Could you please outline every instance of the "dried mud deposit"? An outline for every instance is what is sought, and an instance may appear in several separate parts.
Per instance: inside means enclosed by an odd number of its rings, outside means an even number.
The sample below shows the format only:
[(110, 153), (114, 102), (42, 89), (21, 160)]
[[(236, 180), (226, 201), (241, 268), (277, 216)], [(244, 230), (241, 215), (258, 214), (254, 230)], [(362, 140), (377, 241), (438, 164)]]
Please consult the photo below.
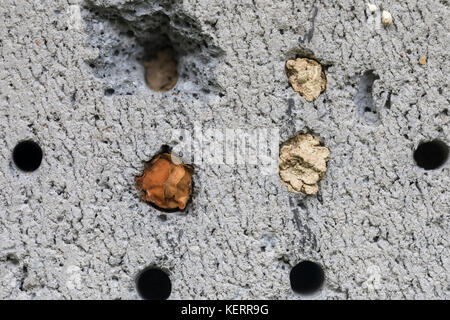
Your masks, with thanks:
[(281, 180), (287, 187), (290, 192), (310, 194), (315, 194), (319, 191), (318, 183), (325, 174), (327, 168), (326, 165), (330, 155), (330, 150), (326, 147), (322, 146), (318, 138), (308, 134), (298, 134), (282, 144), (280, 151), (279, 162), (279, 171)]
[(136, 177), (136, 183), (137, 189), (143, 193), (142, 200), (149, 202), (163, 209), (173, 210), (176, 209), (184, 210), (191, 194), (191, 185), (193, 169), (177, 160), (169, 154), (164, 153), (159, 155), (151, 161), (146, 163), (144, 174), (140, 177)]
[(310, 102), (316, 99), (321, 93), (325, 91), (327, 82), (325, 73), (322, 68), (321, 64), (314, 60), (306, 58), (298, 58), (294, 60), (288, 60), (286, 63), (286, 70), (289, 82), (295, 91), (301, 94), (306, 100)]

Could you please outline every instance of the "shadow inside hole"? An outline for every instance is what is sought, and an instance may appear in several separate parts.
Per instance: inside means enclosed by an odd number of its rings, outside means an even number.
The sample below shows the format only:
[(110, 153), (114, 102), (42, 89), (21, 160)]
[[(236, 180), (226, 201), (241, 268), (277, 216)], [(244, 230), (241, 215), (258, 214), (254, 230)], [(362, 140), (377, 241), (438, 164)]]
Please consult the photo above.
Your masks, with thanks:
[(304, 295), (309, 295), (314, 293), (321, 289), (324, 283), (325, 279), (325, 275), (323, 270), (321, 266), (315, 262), (309, 261), (303, 261), (293, 267), (290, 273), (290, 282), (292, 290), (297, 293)]
[(145, 80), (148, 87), (155, 92), (165, 92), (170, 90), (175, 86), (179, 79), (178, 68), (178, 62), (179, 56), (168, 36), (166, 34), (156, 35), (150, 35), (150, 39), (147, 38), (143, 46), (144, 50), (143, 64), (145, 68)]
[(26, 172), (30, 172), (34, 171), (40, 167), (42, 161), (43, 153), (41, 147), (35, 142), (31, 140), (27, 140), (21, 142), (16, 145), (13, 151), (13, 160), (16, 166), (21, 170)]
[(373, 86), (375, 81), (380, 79), (378, 75), (375, 74), (373, 70), (367, 70), (362, 76), (359, 84), (358, 91), (354, 99), (355, 104), (357, 107), (357, 113), (359, 117), (370, 123), (377, 123), (379, 119), (378, 118), (377, 112), (373, 98)]
[(413, 156), (415, 161), (418, 166), (426, 170), (431, 170), (436, 169), (440, 167), (448, 160), (449, 152), (449, 147), (444, 142), (437, 140), (431, 140), (433, 141), (424, 142), (420, 144), (414, 152)]
[(150, 267), (140, 272), (136, 278), (136, 288), (138, 293), (143, 299), (150, 300), (166, 300), (170, 295), (172, 290), (172, 286), (171, 281), (167, 273), (158, 268)]

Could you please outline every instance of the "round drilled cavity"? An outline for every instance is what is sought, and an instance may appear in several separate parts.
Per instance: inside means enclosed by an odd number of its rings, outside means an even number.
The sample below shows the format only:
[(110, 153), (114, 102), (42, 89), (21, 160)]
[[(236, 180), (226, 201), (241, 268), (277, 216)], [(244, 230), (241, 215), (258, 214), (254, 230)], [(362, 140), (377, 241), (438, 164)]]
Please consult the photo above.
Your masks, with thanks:
[(13, 160), (15, 164), (20, 170), (28, 172), (34, 171), (40, 167), (42, 161), (43, 155), (41, 147), (35, 142), (30, 140), (26, 140), (21, 142), (16, 145), (13, 151)]
[(444, 142), (437, 140), (432, 141), (424, 142), (420, 144), (414, 152), (414, 159), (417, 165), (427, 170), (431, 170), (436, 169), (440, 167), (447, 161), (449, 154), (449, 148)]
[(297, 293), (302, 294), (311, 294), (317, 292), (322, 286), (325, 280), (325, 276), (322, 267), (318, 264), (314, 262), (310, 261), (303, 261), (293, 267), (290, 273), (290, 281), (292, 290)]
[(141, 272), (138, 276), (136, 280), (136, 284), (137, 290), (139, 294), (143, 299), (150, 300), (166, 300), (170, 296), (172, 287), (170, 278), (165, 272), (159, 269), (155, 268), (147, 268)]

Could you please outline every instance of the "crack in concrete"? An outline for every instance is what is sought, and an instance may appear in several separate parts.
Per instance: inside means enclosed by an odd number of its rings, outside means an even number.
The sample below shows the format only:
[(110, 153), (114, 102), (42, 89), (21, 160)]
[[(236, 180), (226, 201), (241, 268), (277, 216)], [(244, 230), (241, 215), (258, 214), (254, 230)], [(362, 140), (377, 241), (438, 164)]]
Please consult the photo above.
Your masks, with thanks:
[(303, 44), (305, 43), (305, 41), (306, 39), (308, 43), (310, 43), (314, 34), (315, 26), (315, 20), (317, 16), (318, 12), (318, 8), (315, 1), (313, 4), (312, 13), (312, 17), (311, 15), (310, 22), (311, 26), (307, 33), (302, 37), (299, 38), (299, 42)]

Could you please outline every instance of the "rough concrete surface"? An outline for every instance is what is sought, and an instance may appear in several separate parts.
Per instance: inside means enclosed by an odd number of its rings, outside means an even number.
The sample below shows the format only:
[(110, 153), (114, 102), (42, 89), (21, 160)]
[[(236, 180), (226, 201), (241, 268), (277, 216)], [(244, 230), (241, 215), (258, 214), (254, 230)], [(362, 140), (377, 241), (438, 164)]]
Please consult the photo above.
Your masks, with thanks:
[[(371, 1), (378, 9), (372, 14), (364, 2), (353, 0), (280, 1), (264, 0), (217, 1), (203, 0), (165, 1), (115, 0), (1, 0), (0, 13), (0, 299), (139, 299), (135, 286), (135, 275), (148, 266), (156, 266), (168, 272), (172, 282), (171, 299), (405, 299), (450, 299), (449, 207), (450, 162), (435, 170), (424, 171), (413, 161), (413, 152), (420, 142), (437, 139), (449, 145), (448, 85), (449, 55), (448, 2), (443, 0)], [(195, 164), (193, 200), (184, 213), (161, 213), (141, 200), (134, 179), (164, 144), (174, 146), (173, 129), (193, 130), (196, 123), (203, 128), (279, 128), (281, 143), (300, 130), (310, 130), (332, 151), (317, 196), (290, 194), (276, 172), (263, 175), (257, 165)], [(326, 68), (327, 88), (314, 102), (308, 102), (290, 88), (285, 71), (285, 62), (298, 56), (316, 59)], [(162, 93), (149, 90), (145, 82), (145, 55), (170, 44), (177, 53), (179, 81), (172, 90)], [(306, 298), (291, 291), (288, 272), (298, 261), (313, 260), (322, 266), (327, 280), (320, 292)], [(45, 153), (40, 168), (28, 174), (17, 169), (11, 155), (17, 142), (33, 138)], [(392, 24), (386, 28), (381, 22), (381, 9), (392, 13)], [(426, 56), (426, 65), (419, 64), (420, 56)]]

